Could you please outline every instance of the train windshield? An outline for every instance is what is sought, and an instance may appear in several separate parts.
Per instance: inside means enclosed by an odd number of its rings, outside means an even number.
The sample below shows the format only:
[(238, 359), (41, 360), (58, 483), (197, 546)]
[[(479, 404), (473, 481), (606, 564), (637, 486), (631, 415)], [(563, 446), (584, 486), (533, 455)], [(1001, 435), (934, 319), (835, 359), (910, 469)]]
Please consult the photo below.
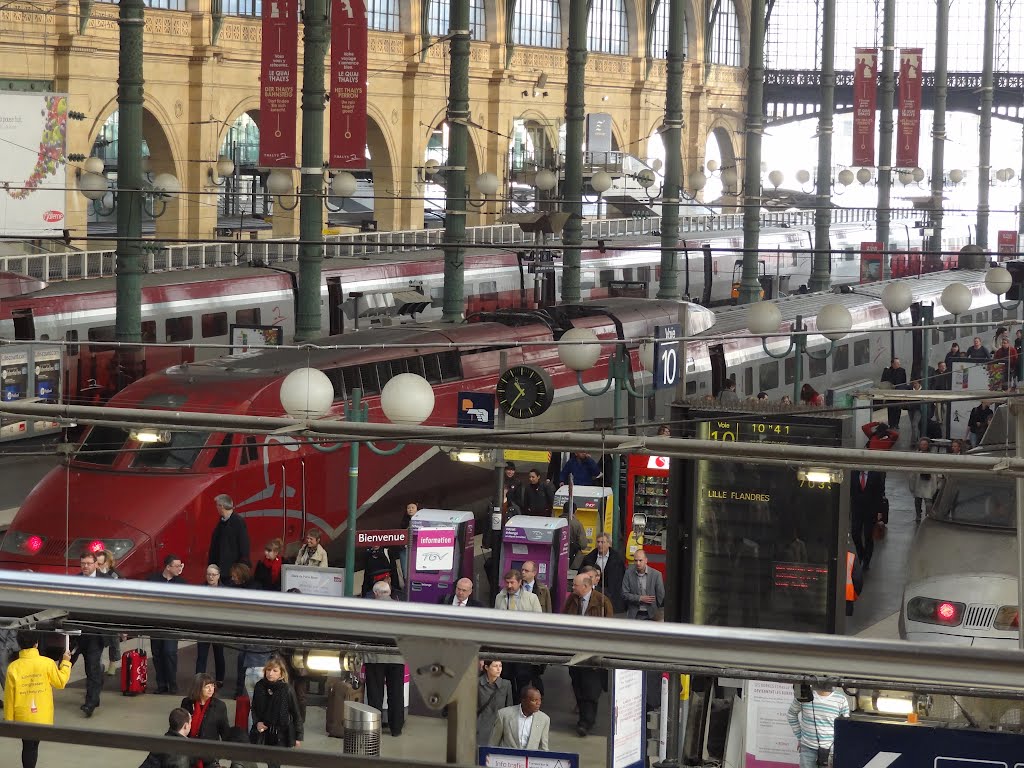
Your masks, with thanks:
[(1015, 509), (1015, 494), (1014, 481), (1009, 479), (995, 479), (957, 478), (949, 478), (946, 487), (935, 504), (932, 516), (937, 519), (958, 524), (982, 526), (1011, 530), (1016, 528)]
[(77, 462), (107, 466), (112, 466), (129, 437), (127, 430), (110, 426), (96, 425), (91, 428), (79, 448), (75, 456)]
[(135, 457), (132, 462), (132, 467), (136, 469), (186, 469), (192, 466), (209, 436), (203, 433), (181, 432), (170, 432), (166, 442), (149, 444), (141, 444)]

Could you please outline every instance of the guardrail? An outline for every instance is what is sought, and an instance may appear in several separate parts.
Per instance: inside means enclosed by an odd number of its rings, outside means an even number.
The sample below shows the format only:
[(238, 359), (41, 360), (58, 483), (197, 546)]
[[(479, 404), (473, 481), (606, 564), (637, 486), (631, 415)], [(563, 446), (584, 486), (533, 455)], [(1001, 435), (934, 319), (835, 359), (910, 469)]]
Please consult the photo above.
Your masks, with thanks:
[[(179, 245), (164, 245), (155, 240), (147, 251), (147, 272), (160, 272), (244, 265), (255, 261), (270, 265), (297, 261), (299, 248), (297, 239), (263, 241), (238, 239)], [(50, 282), (56, 282), (113, 276), (115, 272), (115, 250), (106, 250), (0, 256), (0, 271), (10, 271)], [(406, 231), (364, 232), (324, 237), (326, 258), (356, 257), (441, 248), (444, 236), (444, 229), (421, 229)], [(584, 241), (633, 236), (652, 236), (661, 227), (660, 216), (611, 219), (584, 219), (582, 236)], [(518, 224), (493, 224), (466, 229), (467, 246), (510, 246), (534, 243), (533, 236), (523, 232)], [(742, 229), (742, 214), (705, 214), (680, 216), (680, 233), (715, 232)], [(762, 227), (812, 226), (814, 222), (814, 211), (765, 212), (760, 218)], [(875, 220), (875, 208), (835, 208), (832, 212), (832, 223), (869, 223)], [(893, 211), (895, 217), (904, 212)]]

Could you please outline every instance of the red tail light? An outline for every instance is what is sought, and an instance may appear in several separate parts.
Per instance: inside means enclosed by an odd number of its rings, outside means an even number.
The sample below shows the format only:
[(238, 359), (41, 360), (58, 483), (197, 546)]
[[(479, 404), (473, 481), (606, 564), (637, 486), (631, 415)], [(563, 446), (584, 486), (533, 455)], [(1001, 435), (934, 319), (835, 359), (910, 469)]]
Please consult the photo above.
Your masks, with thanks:
[(26, 552), (33, 555), (41, 550), (44, 544), (43, 538), (37, 535), (32, 535), (26, 539), (23, 545)]
[(947, 602), (943, 602), (938, 605), (936, 609), (936, 617), (942, 621), (951, 623), (957, 619), (957, 609), (954, 604)]
[(964, 603), (921, 597), (914, 597), (907, 603), (906, 612), (907, 619), (925, 623), (949, 626), (959, 626), (963, 620), (963, 613), (966, 607)]
[(105, 543), (101, 540), (93, 540), (88, 544), (87, 549), (89, 552), (96, 553), (103, 551), (106, 547), (105, 548)]

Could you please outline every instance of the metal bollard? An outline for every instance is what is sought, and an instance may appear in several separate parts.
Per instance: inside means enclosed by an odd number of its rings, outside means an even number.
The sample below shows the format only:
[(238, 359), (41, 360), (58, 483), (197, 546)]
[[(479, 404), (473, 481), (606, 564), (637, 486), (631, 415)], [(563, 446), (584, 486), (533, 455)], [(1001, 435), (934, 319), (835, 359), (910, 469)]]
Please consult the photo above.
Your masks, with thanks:
[(344, 726), (343, 753), (348, 755), (371, 756), (380, 756), (381, 724), (381, 712), (375, 708), (358, 702), (346, 701), (344, 707)]

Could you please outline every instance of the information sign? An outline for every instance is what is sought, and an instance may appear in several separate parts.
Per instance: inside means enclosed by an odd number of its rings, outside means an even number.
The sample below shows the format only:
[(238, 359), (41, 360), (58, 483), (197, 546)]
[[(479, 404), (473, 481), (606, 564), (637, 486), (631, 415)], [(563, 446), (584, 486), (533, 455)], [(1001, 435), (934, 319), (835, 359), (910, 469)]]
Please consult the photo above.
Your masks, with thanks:
[(611, 724), (611, 736), (609, 740), (610, 762), (611, 768), (629, 768), (645, 766), (646, 729), (644, 672), (636, 670), (624, 670), (616, 669), (613, 676)]
[(798, 743), (788, 723), (788, 710), (794, 698), (793, 686), (787, 683), (751, 680), (745, 683), (746, 724), (744, 768), (780, 768), (798, 765)]
[(301, 566), (285, 564), (282, 568), (281, 591), (286, 592), (296, 591), (302, 594), (307, 594), (332, 597), (343, 597), (345, 569), (332, 567), (324, 568), (313, 566)]
[(454, 561), (456, 541), (456, 532), (454, 528), (429, 527), (416, 530), (416, 549), (415, 570), (420, 571), (451, 571), (454, 567)]
[(459, 391), (457, 397), (458, 406), (457, 417), (457, 423), (458, 427), (494, 428), (495, 404), (495, 397), (493, 393)]
[(579, 768), (580, 764), (579, 754), (547, 751), (521, 750), (498, 747), (484, 746), (478, 748), (478, 765), (493, 768)]
[(376, 547), (382, 547), (405, 546), (408, 544), (408, 529), (393, 529), (391, 530), (357, 530), (356, 537), (356, 546), (361, 548)]
[(681, 325), (676, 324), (655, 327), (654, 356), (655, 360), (654, 381), (654, 389), (660, 389), (675, 386), (679, 378), (680, 360), (680, 342), (682, 335)]
[(839, 719), (835, 727), (835, 768), (917, 768), (922, 765), (937, 768), (1024, 768), (1024, 736), (1003, 732), (943, 728), (920, 725), (914, 726), (847, 719)]
[(1018, 233), (1014, 230), (1000, 230), (998, 233), (998, 254), (1014, 254), (1018, 252)]

